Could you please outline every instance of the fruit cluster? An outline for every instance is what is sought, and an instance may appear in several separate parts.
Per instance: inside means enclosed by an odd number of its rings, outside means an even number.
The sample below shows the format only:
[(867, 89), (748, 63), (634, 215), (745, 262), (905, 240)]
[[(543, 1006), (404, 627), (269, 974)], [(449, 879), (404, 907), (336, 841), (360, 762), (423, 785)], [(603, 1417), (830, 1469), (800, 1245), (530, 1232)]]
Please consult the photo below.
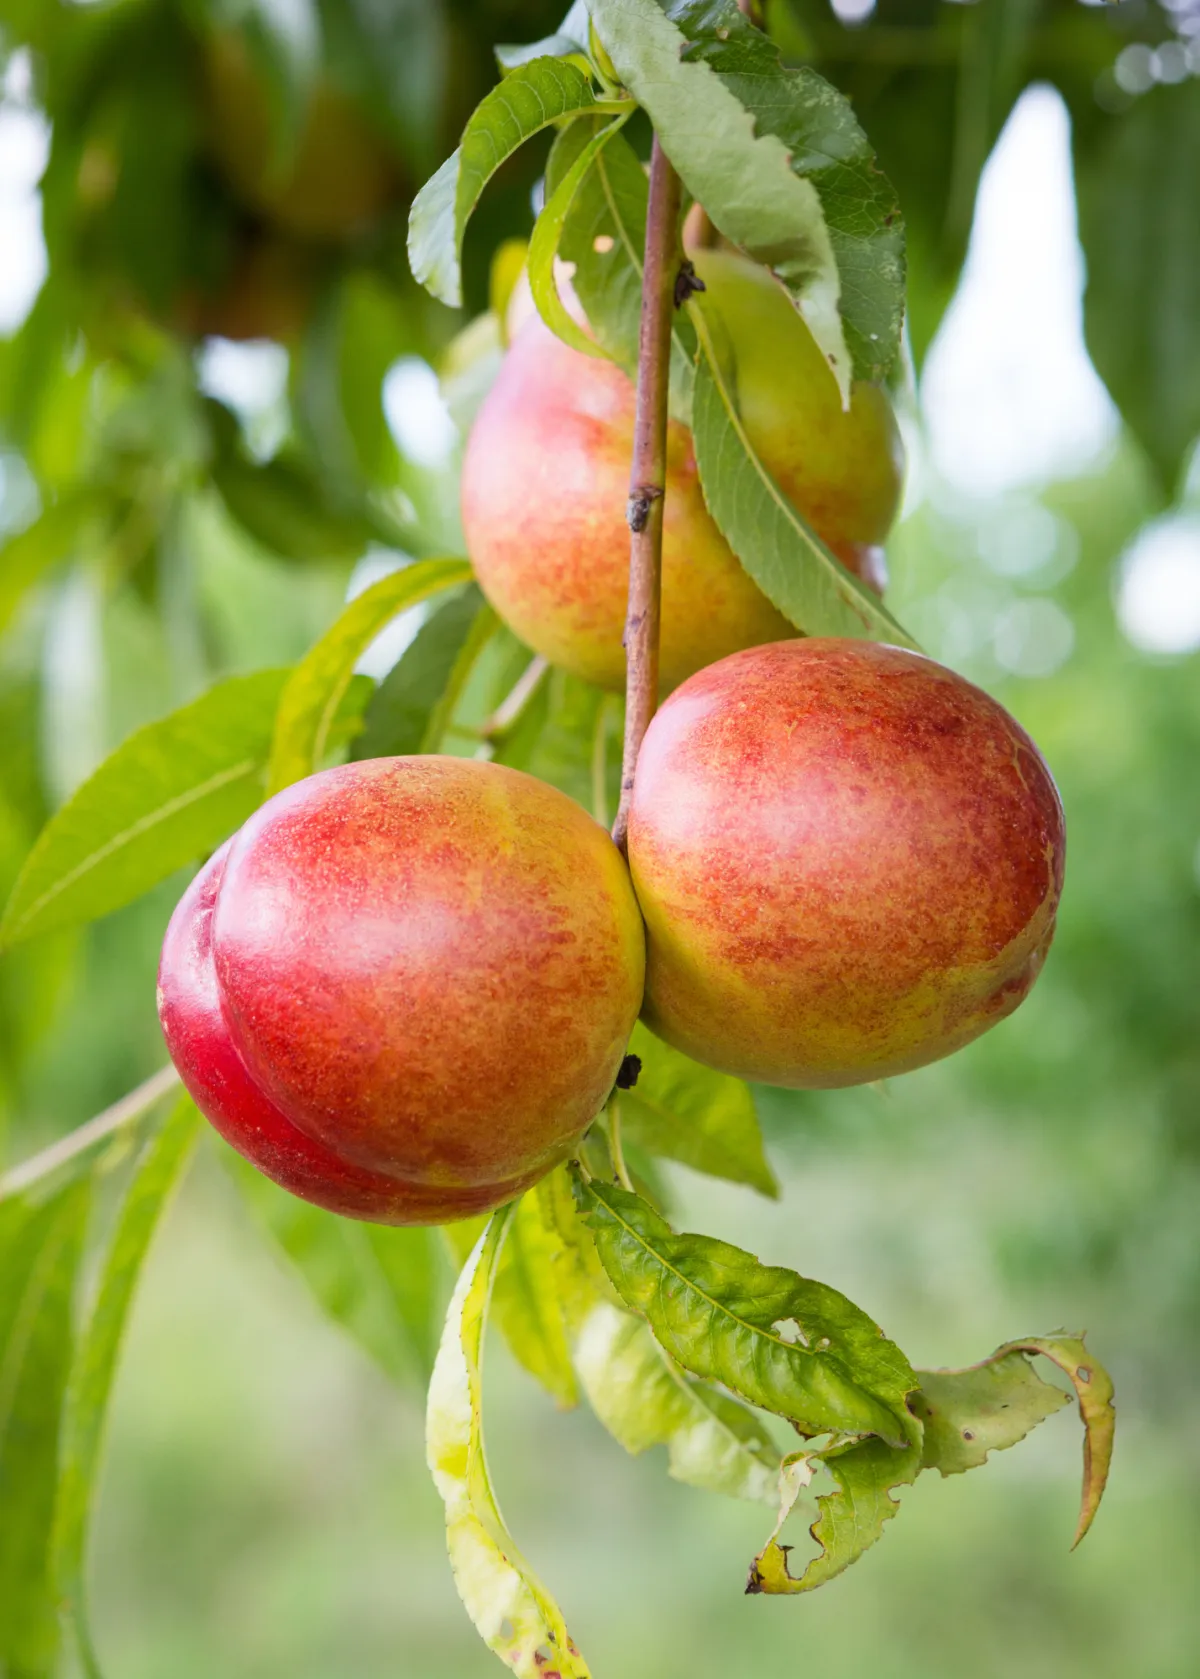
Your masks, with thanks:
[[(611, 1093), (635, 1019), (699, 1061), (752, 1080), (801, 1088), (853, 1085), (915, 1068), (958, 1049), (1014, 1010), (1033, 984), (1052, 936), (1063, 871), (1063, 814), (1052, 779), (1033, 742), (999, 704), (965, 680), (917, 653), (864, 641), (803, 638), (748, 579), (706, 512), (687, 430), (673, 424), (664, 517), (663, 676), (670, 693), (651, 724), (638, 758), (625, 857), (586, 812), (555, 788), (495, 763), (438, 756), (370, 760), (320, 772), (270, 800), (197, 876), (169, 926), (160, 972), (160, 1013), (170, 1052), (197, 1104), (237, 1150), (294, 1193), (348, 1215), (388, 1222), (444, 1222), (505, 1203), (570, 1154)], [(504, 619), (539, 653), (603, 685), (621, 684), (628, 536), (621, 518), (633, 422), (633, 388), (621, 372), (564, 346), (533, 319), (519, 332), (474, 428), (463, 478), (464, 521), (480, 583)], [(894, 422), (883, 391), (859, 385), (847, 413), (805, 325), (764, 272), (723, 253), (705, 253), (700, 266), (736, 350), (742, 419), (782, 489), (849, 566), (867, 576), (896, 508), (900, 474)]]

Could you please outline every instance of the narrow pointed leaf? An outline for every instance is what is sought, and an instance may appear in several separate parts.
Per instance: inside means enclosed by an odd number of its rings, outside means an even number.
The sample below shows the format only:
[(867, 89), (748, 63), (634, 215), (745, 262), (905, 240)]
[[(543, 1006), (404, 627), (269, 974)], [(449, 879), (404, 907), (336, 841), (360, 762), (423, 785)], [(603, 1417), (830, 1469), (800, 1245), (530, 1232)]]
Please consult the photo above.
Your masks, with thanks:
[(275, 711), (290, 674), (285, 670), (269, 670), (220, 682), (200, 698), (130, 736), (61, 807), (40, 835), (17, 881), (0, 926), (0, 939), (10, 944), (42, 932), (94, 919), (130, 902), (171, 873), (213, 849), (241, 824), (262, 800)]
[(460, 146), (418, 193), (410, 214), (408, 248), (412, 273), (436, 298), (454, 308), (462, 305), (461, 254), (464, 228), (487, 182), (504, 161), (528, 139), (556, 121), (581, 113), (614, 108), (597, 101), (588, 75), (571, 58), (539, 57), (516, 67), (479, 105), (465, 127)]
[(495, 1286), (493, 1309), (509, 1347), (520, 1363), (545, 1387), (563, 1409), (578, 1403), (578, 1391), (570, 1352), (567, 1311), (560, 1279), (568, 1258), (561, 1238), (545, 1217), (536, 1189), (522, 1197), (514, 1213)]
[(702, 348), (696, 369), (693, 398), (693, 439), (707, 506), (748, 574), (792, 623), (809, 634), (867, 637), (911, 648), (915, 643), (870, 588), (849, 572), (786, 498), (754, 450), (738, 412), (732, 371), (724, 366), (706, 316), (696, 313)]
[(589, 1402), (601, 1423), (630, 1454), (637, 1454), (657, 1445), (667, 1446), (669, 1473), (681, 1482), (747, 1500), (772, 1502), (780, 1458), (765, 1427), (749, 1408), (685, 1374), (667, 1358), (643, 1319), (605, 1303), (597, 1303), (584, 1324), (576, 1346), (576, 1364)]
[(455, 559), (423, 560), (387, 575), (350, 602), (336, 622), (294, 670), (283, 691), (276, 714), (268, 777), (269, 792), (274, 793), (321, 768), (339, 706), (352, 680), (355, 664), (376, 636), (396, 615), (441, 591), (470, 580), (469, 563)]
[(477, 587), (472, 584), (437, 608), (377, 688), (365, 711), (363, 728), (352, 744), (351, 756), (357, 759), (437, 751), (451, 712), (476, 657), (497, 623), (494, 613), (487, 607)]
[(761, 1131), (750, 1090), (743, 1081), (705, 1067), (662, 1042), (639, 1023), (629, 1047), (643, 1063), (635, 1086), (619, 1098), (625, 1136), (648, 1152), (671, 1158), (705, 1174), (750, 1186), (768, 1197), (777, 1198), (780, 1190), (765, 1155)]
[(577, 1193), (607, 1273), (627, 1305), (646, 1317), (660, 1345), (680, 1365), (703, 1379), (716, 1380), (747, 1401), (790, 1420), (805, 1434), (837, 1433), (876, 1434), (897, 1445), (906, 1445), (913, 1425), (904, 1400), (917, 1383), (905, 1357), (869, 1317), (838, 1292), (781, 1267), (767, 1267), (745, 1251), (708, 1237), (676, 1233), (643, 1199), (614, 1185), (578, 1179)]
[(427, 1418), (427, 1458), (433, 1478), (446, 1507), (448, 1547), (457, 1588), (470, 1617), (486, 1643), (520, 1679), (543, 1679), (555, 1671), (563, 1679), (590, 1679), (590, 1670), (570, 1639), (561, 1614), (516, 1547), (506, 1529), (490, 1479), (484, 1447), (481, 1410), (483, 1336), (499, 1255), (515, 1209), (509, 1207), (494, 1215), (463, 1270), (452, 1299), (429, 1390)]
[(428, 1229), (380, 1226), (336, 1216), (283, 1191), (230, 1150), (228, 1163), (252, 1211), (288, 1258), (322, 1310), (353, 1337), (392, 1379), (403, 1385), (426, 1381), (433, 1364), (441, 1268), (436, 1254), (434, 1233)]
[(89, 1674), (99, 1672), (87, 1624), (85, 1567), (88, 1537), (109, 1402), (129, 1312), (147, 1252), (169, 1198), (186, 1171), (200, 1127), (200, 1116), (189, 1098), (182, 1097), (161, 1128), (147, 1140), (126, 1187), (109, 1246), (102, 1260), (94, 1302), (79, 1335), (71, 1368), (64, 1415), (62, 1460), (55, 1514), (54, 1553), (60, 1610)]
[(51, 1679), (58, 1645), (54, 1583), (50, 1560), (62, 1406), (71, 1358), (76, 1280), (91, 1197), (90, 1179), (71, 1183), (39, 1205), (20, 1198), (0, 1204), (0, 1670), (27, 1679)]
[(878, 166), (848, 100), (812, 70), (784, 68), (777, 47), (742, 15), (735, 0), (592, 0), (592, 19), (621, 79), (649, 114), (669, 158), (723, 235), (772, 268), (798, 303), (847, 400), (852, 377), (886, 377), (897, 357), (904, 298), (903, 229), (894, 192)]
[(590, 169), (605, 147), (616, 135), (626, 118), (619, 117), (591, 135), (551, 190), (549, 197), (537, 220), (528, 250), (527, 264), (530, 287), (535, 304), (544, 322), (568, 345), (588, 356), (603, 357), (606, 351), (574, 318), (560, 296), (555, 271), (555, 264), (565, 223)]

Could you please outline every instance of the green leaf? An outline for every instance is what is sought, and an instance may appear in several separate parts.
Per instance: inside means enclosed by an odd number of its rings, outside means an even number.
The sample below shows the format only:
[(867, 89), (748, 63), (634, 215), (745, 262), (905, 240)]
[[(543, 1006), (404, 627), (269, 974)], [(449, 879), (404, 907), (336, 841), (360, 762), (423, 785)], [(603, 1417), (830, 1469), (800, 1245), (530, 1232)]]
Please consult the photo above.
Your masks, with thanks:
[(522, 1366), (542, 1384), (561, 1408), (572, 1408), (579, 1400), (568, 1338), (568, 1317), (560, 1277), (569, 1262), (561, 1237), (545, 1217), (537, 1190), (530, 1190), (517, 1202), (495, 1287), (492, 1307), (509, 1347)]
[(765, 1156), (762, 1137), (750, 1090), (743, 1081), (707, 1068), (662, 1042), (639, 1023), (628, 1047), (643, 1063), (635, 1086), (619, 1096), (624, 1136), (649, 1152), (671, 1158), (708, 1175), (751, 1186), (770, 1198), (778, 1198), (779, 1187)]
[[(750, 1569), (747, 1592), (789, 1596), (815, 1589), (845, 1570), (882, 1536), (883, 1526), (900, 1508), (890, 1494), (898, 1488), (913, 1482), (922, 1464), (919, 1438), (898, 1451), (880, 1439), (868, 1439), (848, 1446), (842, 1441), (823, 1452), (797, 1454), (789, 1463), (793, 1476), (776, 1531)], [(788, 1565), (789, 1546), (780, 1544), (777, 1536), (797, 1491), (805, 1485), (817, 1463), (823, 1463), (836, 1483), (836, 1490), (817, 1498), (818, 1516), (810, 1531), (821, 1548), (797, 1579), (792, 1577)]]
[(379, 1226), (337, 1216), (280, 1189), (231, 1150), (226, 1161), (254, 1214), (294, 1266), (322, 1310), (353, 1337), (393, 1380), (405, 1385), (428, 1379), (435, 1350), (440, 1271), (433, 1233), (429, 1229)]
[(461, 305), (461, 253), (464, 228), (487, 182), (504, 161), (528, 139), (556, 121), (584, 112), (616, 110), (624, 107), (596, 100), (589, 76), (571, 59), (540, 57), (517, 67), (481, 102), (467, 123), (460, 146), (419, 192), (413, 204), (409, 224), (408, 252), (413, 275), (436, 297), (453, 308)]
[[(617, 134), (627, 119), (623, 114), (591, 135), (553, 188), (537, 220), (528, 249), (527, 270), (533, 300), (544, 322), (568, 345), (589, 356), (604, 356), (604, 349), (578, 323), (562, 301), (555, 273), (555, 259), (558, 253), (564, 225), (588, 172), (605, 147)], [(582, 127), (578, 122), (572, 128)]]
[(179, 868), (209, 852), (241, 824), (262, 800), (274, 715), (289, 674), (286, 670), (270, 670), (222, 681), (197, 700), (132, 734), (69, 799), (43, 830), (18, 879), (0, 925), (0, 942), (11, 944), (36, 934), (97, 918), (128, 903)]
[[(1083, 1336), (1060, 1332), (1047, 1337), (1033, 1337), (1004, 1344), (975, 1370), (994, 1366), (1007, 1373), (1008, 1382), (1015, 1382), (1010, 1361), (1015, 1357), (1046, 1357), (1069, 1377), (1074, 1388), (1084, 1429), (1084, 1464), (1080, 1516), (1071, 1548), (1077, 1546), (1089, 1530), (1105, 1490), (1114, 1445), (1115, 1419), (1112, 1378), (1086, 1347)], [(946, 1373), (919, 1373), (926, 1385), (931, 1375), (971, 1377), (974, 1371)], [(969, 1462), (943, 1469), (943, 1473), (954, 1473), (956, 1467), (973, 1467)], [(980, 1419), (981, 1425), (996, 1428), (986, 1417)]]
[(294, 670), (279, 700), (268, 774), (269, 792), (274, 793), (319, 769), (330, 743), (330, 733), (340, 705), (353, 676), (355, 664), (378, 633), (399, 613), (439, 592), (470, 580), (470, 564), (458, 559), (431, 559), (412, 564), (388, 575), (356, 597)]
[(556, 33), (531, 44), (501, 45), (495, 48), (496, 59), (502, 70), (513, 70), (537, 57), (567, 57), (578, 56), (586, 65), (589, 28), (588, 10), (586, 0), (575, 0)]
[(1064, 1392), (1041, 1379), (1022, 1352), (1013, 1352), (961, 1370), (917, 1371), (921, 1391), (913, 1395), (909, 1405), (924, 1427), (923, 1469), (937, 1469), (944, 1477), (984, 1465), (991, 1450), (1004, 1450), (1019, 1442), (1039, 1423), (1069, 1402)]
[(898, 357), (904, 298), (903, 229), (894, 192), (879, 167), (847, 100), (810, 68), (784, 68), (775, 45), (743, 16), (734, 0), (592, 0), (592, 19), (621, 79), (648, 112), (668, 157), (722, 234), (775, 271), (804, 315), (847, 400), (852, 378), (885, 378)]
[(586, 1319), (576, 1345), (575, 1361), (587, 1398), (600, 1422), (627, 1451), (635, 1455), (657, 1445), (667, 1446), (669, 1474), (684, 1483), (746, 1500), (772, 1502), (780, 1459), (769, 1434), (754, 1413), (722, 1393), (685, 1375), (663, 1352), (643, 1319), (600, 1301)]
[(367, 708), (363, 730), (356, 738), (350, 755), (358, 759), (438, 751), (450, 717), (478, 655), (496, 627), (497, 618), (473, 584), (434, 611), (376, 690)]
[(643, 1199), (614, 1185), (577, 1177), (577, 1195), (608, 1275), (627, 1306), (645, 1316), (661, 1346), (680, 1365), (703, 1379), (717, 1381), (747, 1401), (791, 1421), (802, 1433), (877, 1434), (892, 1444), (906, 1446), (914, 1426), (905, 1399), (917, 1384), (906, 1358), (866, 1314), (835, 1290), (780, 1267), (769, 1267), (729, 1243), (698, 1235), (677, 1234)]
[(520, 1679), (544, 1679), (553, 1670), (563, 1679), (590, 1679), (590, 1670), (570, 1639), (561, 1614), (516, 1547), (503, 1522), (487, 1466), (481, 1417), (483, 1333), (500, 1251), (516, 1209), (510, 1206), (494, 1215), (463, 1270), (452, 1299), (429, 1390), (427, 1418), (427, 1458), (436, 1486), (446, 1506), (448, 1547), (457, 1588), (470, 1617), (486, 1643)]
[(67, 1185), (40, 1205), (20, 1198), (0, 1205), (0, 1512), (0, 1669), (22, 1679), (51, 1679), (58, 1643), (57, 1620), (50, 1564), (50, 1546), (59, 1463), (60, 1420), (71, 1355), (76, 1280), (92, 1192), (89, 1179)]
[(169, 1198), (184, 1175), (201, 1126), (200, 1116), (188, 1097), (180, 1098), (162, 1128), (146, 1142), (126, 1187), (109, 1245), (101, 1264), (94, 1302), (78, 1338), (69, 1378), (64, 1412), (62, 1458), (55, 1513), (54, 1554), (60, 1609), (90, 1676), (100, 1674), (87, 1627), (86, 1552), (107, 1412), (129, 1310), (146, 1255)]
[(1174, 489), (1188, 451), (1200, 431), (1200, 311), (1196, 309), (1195, 286), (1200, 260), (1200, 83), (1193, 77), (1174, 86), (1157, 87), (1138, 99), (1098, 143), (1077, 148), (1076, 167), (1080, 235), (1088, 268), (1083, 320), (1090, 355), (1129, 427), (1148, 454), (1168, 491)]
[[(632, 147), (620, 135), (612, 135), (596, 153), (573, 196), (558, 244), (558, 254), (573, 265), (572, 284), (599, 345), (632, 379), (636, 378), (648, 189), (646, 174)], [(677, 312), (672, 328), (669, 400), (672, 416), (690, 425), (692, 381), (696, 342), (690, 315)], [(556, 139), (547, 167), (547, 191), (554, 195), (593, 141), (597, 119), (583, 118), (569, 125)]]
[(693, 399), (693, 441), (707, 507), (744, 568), (773, 603), (797, 626), (810, 635), (858, 636), (912, 648), (914, 642), (871, 589), (846, 569), (782, 492), (754, 450), (738, 412), (733, 378), (718, 352), (707, 314), (697, 311), (702, 354), (696, 369)]

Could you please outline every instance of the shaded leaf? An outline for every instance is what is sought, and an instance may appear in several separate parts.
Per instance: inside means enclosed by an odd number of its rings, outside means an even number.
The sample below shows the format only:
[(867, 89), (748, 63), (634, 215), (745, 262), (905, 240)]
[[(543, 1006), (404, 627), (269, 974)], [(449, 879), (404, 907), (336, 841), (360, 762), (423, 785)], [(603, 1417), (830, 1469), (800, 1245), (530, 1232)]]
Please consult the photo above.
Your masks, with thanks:
[(340, 1217), (282, 1190), (230, 1150), (226, 1162), (256, 1217), (292, 1263), (322, 1310), (353, 1337), (394, 1381), (404, 1384), (427, 1380), (435, 1350), (441, 1272), (433, 1232), (425, 1228), (381, 1226)]
[(1069, 1402), (1064, 1392), (1041, 1379), (1022, 1353), (1016, 1352), (961, 1370), (917, 1371), (921, 1391), (913, 1395), (909, 1405), (924, 1427), (922, 1468), (939, 1470), (944, 1477), (983, 1465), (991, 1451), (1007, 1449), (1025, 1437), (1035, 1426)]
[(1174, 86), (1157, 87), (1137, 100), (1098, 143), (1077, 150), (1076, 167), (1080, 235), (1087, 263), (1084, 321), (1088, 350), (1124, 419), (1149, 456), (1168, 491), (1174, 488), (1188, 451), (1200, 431), (1200, 311), (1196, 306), (1196, 277), (1200, 267), (1200, 82), (1192, 77)]
[(231, 515), (253, 539), (271, 552), (296, 561), (315, 562), (358, 557), (379, 534), (367, 518), (341, 514), (327, 503), (314, 477), (294, 462), (280, 457), (259, 464), (232, 451), (214, 465), (211, 477)]
[(914, 1424), (904, 1401), (917, 1383), (905, 1357), (866, 1314), (835, 1290), (781, 1267), (768, 1267), (741, 1249), (709, 1237), (676, 1233), (643, 1199), (614, 1185), (576, 1178), (577, 1194), (607, 1273), (626, 1305), (645, 1316), (661, 1346), (679, 1364), (701, 1378), (718, 1381), (747, 1401), (793, 1422), (803, 1434), (837, 1433), (876, 1434), (896, 1445), (906, 1444)]
[(552, 189), (547, 187), (549, 196), (537, 219), (528, 250), (527, 264), (529, 283), (534, 302), (544, 322), (569, 346), (588, 356), (603, 356), (603, 349), (576, 320), (561, 299), (555, 272), (555, 265), (564, 225), (590, 168), (627, 119), (621, 115), (591, 135)]
[(775, 271), (804, 315), (847, 400), (852, 379), (885, 377), (898, 356), (904, 299), (903, 235), (897, 202), (845, 97), (810, 68), (784, 68), (777, 47), (742, 15), (735, 0), (592, 0), (592, 19), (621, 79), (649, 113), (665, 150), (692, 195), (702, 203), (720, 233)]
[(504, 1525), (487, 1468), (481, 1416), (483, 1333), (499, 1254), (515, 1210), (511, 1206), (495, 1214), (463, 1270), (452, 1299), (430, 1386), (427, 1419), (427, 1458), (436, 1486), (446, 1506), (448, 1547), (457, 1588), (470, 1617), (486, 1643), (522, 1679), (543, 1679), (553, 1669), (564, 1679), (589, 1679), (589, 1668), (570, 1640), (561, 1614), (515, 1546)]
[(290, 674), (285, 670), (270, 670), (222, 681), (197, 700), (132, 734), (67, 801), (46, 826), (25, 863), (0, 924), (0, 939), (7, 943), (100, 916), (128, 903), (179, 868), (207, 853), (234, 831), (261, 802), (275, 711)]
[(589, 76), (570, 58), (541, 57), (516, 67), (478, 106), (468, 122), (459, 147), (418, 193), (410, 215), (408, 249), (413, 274), (433, 295), (452, 307), (461, 306), (461, 251), (464, 228), (486, 184), (504, 160), (530, 138), (557, 120), (583, 112), (618, 108), (596, 100)]
[(546, 56), (555, 57), (577, 56), (586, 62), (589, 31), (587, 0), (573, 0), (570, 10), (554, 35), (529, 44), (496, 46), (495, 52), (497, 61), (503, 70), (512, 70), (534, 58)]
[(636, 1454), (658, 1445), (667, 1446), (669, 1473), (683, 1483), (745, 1499), (770, 1502), (774, 1498), (779, 1456), (765, 1427), (751, 1411), (717, 1390), (686, 1375), (666, 1357), (643, 1319), (601, 1301), (587, 1317), (576, 1344), (575, 1361), (589, 1402), (601, 1423), (628, 1452)]
[(277, 711), (268, 774), (268, 789), (272, 794), (319, 769), (329, 745), (336, 714), (353, 677), (355, 664), (382, 628), (401, 612), (443, 590), (468, 581), (472, 573), (466, 560), (432, 559), (415, 563), (385, 576), (349, 603), (338, 619), (295, 668), (282, 693)]
[(91, 1199), (90, 1179), (69, 1184), (39, 1205), (20, 1198), (0, 1204), (0, 1591), (0, 1669), (26, 1679), (48, 1679), (55, 1665), (58, 1637), (50, 1547), (59, 1464), (60, 1419), (71, 1357), (76, 1279)]
[(109, 1246), (101, 1262), (94, 1302), (78, 1337), (68, 1383), (63, 1424), (62, 1461), (55, 1512), (54, 1553), (60, 1611), (75, 1640), (88, 1674), (99, 1673), (87, 1626), (86, 1553), (109, 1402), (128, 1315), (144, 1260), (168, 1199), (186, 1171), (200, 1128), (200, 1116), (188, 1097), (180, 1098), (161, 1129), (146, 1142), (125, 1189)]
[(84, 488), (72, 493), (47, 508), (30, 524), (6, 540), (0, 550), (0, 630), (6, 628), (25, 593), (58, 565), (73, 557), (92, 525), (111, 510), (111, 498), (96, 489)]
[(473, 583), (433, 612), (375, 692), (367, 708), (362, 732), (354, 739), (351, 756), (358, 759), (437, 751), (454, 707), (480, 649), (495, 628), (496, 618)]
[(625, 1136), (649, 1152), (671, 1158), (708, 1175), (751, 1186), (770, 1198), (777, 1198), (780, 1190), (765, 1156), (762, 1136), (750, 1090), (743, 1081), (707, 1068), (662, 1042), (639, 1023), (628, 1046), (643, 1062), (636, 1084), (619, 1098)]

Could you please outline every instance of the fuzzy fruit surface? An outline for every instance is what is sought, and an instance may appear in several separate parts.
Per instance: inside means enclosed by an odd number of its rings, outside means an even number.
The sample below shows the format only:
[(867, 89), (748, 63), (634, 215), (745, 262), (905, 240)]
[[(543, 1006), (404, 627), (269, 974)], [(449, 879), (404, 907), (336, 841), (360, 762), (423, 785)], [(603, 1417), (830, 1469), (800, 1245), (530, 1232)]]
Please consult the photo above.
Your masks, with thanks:
[(166, 934), (159, 975), (159, 1013), (170, 1053), (193, 1099), (225, 1139), (270, 1177), (303, 1198), (349, 1216), (390, 1223), (443, 1222), (492, 1208), (513, 1197), (568, 1154), (613, 1087), (642, 998), (644, 933), (624, 862), (606, 832), (559, 790), (504, 766), (437, 756), (362, 761), (317, 774), (271, 799), (201, 871), (178, 906)]
[(850, 1085), (910, 1070), (957, 1050), (1016, 1009), (1036, 979), (1053, 933), (1064, 867), (1064, 817), (1051, 775), (1031, 739), (997, 702), (957, 675), (919, 654), (858, 640), (812, 638), (745, 650), (692, 677), (666, 701), (649, 726), (637, 767), (628, 838), (630, 867), (647, 926), (646, 1021), (657, 1034), (702, 1062), (747, 1078), (801, 1089)]
[[(525, 642), (553, 662), (608, 688), (622, 688), (625, 668), (622, 644), (628, 587), (629, 533), (625, 520), (635, 412), (635, 388), (620, 368), (567, 347), (536, 317), (521, 326), (471, 432), (462, 477), (462, 511), (468, 549), (482, 588), (497, 611)], [(850, 410), (843, 413), (836, 383), (806, 325), (768, 272), (738, 256), (708, 250), (695, 258), (736, 353), (739, 403), (748, 436), (784, 492), (849, 568), (881, 590), (884, 577), (880, 544), (894, 519), (901, 485), (901, 456), (895, 421), (886, 394), (874, 385), (856, 384)], [(664, 690), (732, 651), (796, 633), (744, 571), (706, 509), (689, 430), (673, 419), (669, 426), (663, 549), (662, 684)]]

